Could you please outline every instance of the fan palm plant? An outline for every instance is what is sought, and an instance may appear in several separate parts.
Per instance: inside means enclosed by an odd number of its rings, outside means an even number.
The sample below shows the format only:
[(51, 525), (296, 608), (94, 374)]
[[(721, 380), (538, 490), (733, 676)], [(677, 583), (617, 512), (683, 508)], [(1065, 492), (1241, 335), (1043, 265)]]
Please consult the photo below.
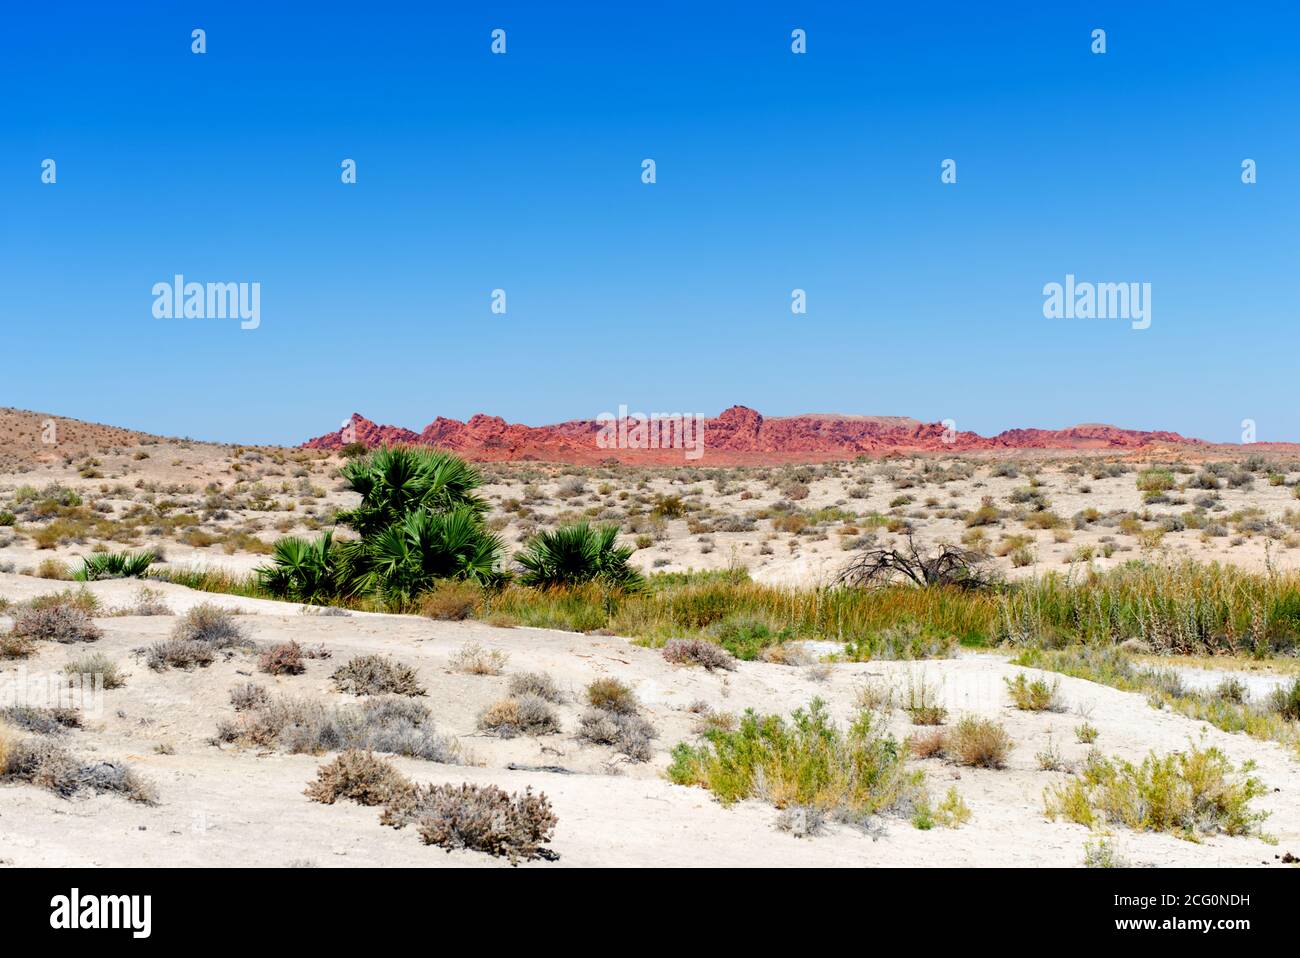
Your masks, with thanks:
[(527, 585), (539, 587), (571, 586), (593, 581), (628, 591), (636, 591), (643, 587), (644, 580), (640, 573), (627, 562), (634, 549), (616, 545), (619, 528), (615, 525), (591, 526), (585, 522), (538, 533), (515, 558), (523, 570), (519, 580)]
[(151, 565), (158, 561), (157, 554), (150, 551), (138, 554), (124, 553), (113, 553), (93, 554), (84, 559), (82, 568), (72, 575), (75, 581), (93, 581), (101, 579), (122, 578), (137, 578), (143, 576)]
[(419, 509), (409, 512), (397, 522), (362, 539), (344, 544), (340, 554), (342, 573), (352, 594), (376, 593), (391, 599), (405, 599), (431, 587), (440, 579), (468, 580), (487, 585), (498, 584), (503, 576), (500, 566), (503, 549), (502, 539), (485, 528), (476, 509), (468, 505), (458, 505), (444, 512)]
[(295, 537), (285, 537), (276, 542), (271, 565), (260, 567), (255, 571), (259, 585), (273, 595), (303, 602), (317, 602), (335, 595), (339, 592), (338, 557), (331, 533), (327, 532), (314, 542)]
[(474, 492), (483, 484), (481, 473), (462, 459), (449, 453), (430, 449), (403, 447), (384, 447), (345, 465), (340, 472), (349, 489), (360, 494), (363, 500), (356, 508), (338, 512), (338, 521), (352, 528), (365, 538), (404, 520), (408, 514), (422, 510), (444, 512), (460, 507), (466, 507), (479, 517), (487, 510), (487, 503)]

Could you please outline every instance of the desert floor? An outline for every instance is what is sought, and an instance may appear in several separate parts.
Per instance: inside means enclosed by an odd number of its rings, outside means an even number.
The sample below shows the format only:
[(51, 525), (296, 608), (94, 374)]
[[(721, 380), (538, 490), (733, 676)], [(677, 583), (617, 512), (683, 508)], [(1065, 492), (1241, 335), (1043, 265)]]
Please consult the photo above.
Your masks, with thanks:
[[(1134, 865), (1267, 865), (1283, 852), (1300, 850), (1300, 765), (1278, 745), (1228, 733), (1149, 706), (1141, 696), (1065, 677), (1062, 686), (1067, 713), (1024, 713), (1009, 707), (1001, 679), (1020, 670), (992, 653), (921, 663), (836, 664), (824, 679), (816, 671), (744, 661), (731, 673), (668, 665), (658, 652), (617, 638), (363, 613), (342, 617), (307, 615), (278, 603), (198, 593), (166, 584), (159, 589), (173, 613), (205, 600), (240, 610), (239, 622), (258, 643), (324, 644), (333, 658), (310, 662), (304, 675), (276, 678), (256, 673), (255, 658), (242, 652), (202, 670), (154, 673), (134, 653), (171, 631), (173, 616), (99, 618), (106, 635), (93, 646), (127, 668), (127, 686), (104, 693), (102, 708), (87, 711), (83, 729), (62, 732), (62, 744), (85, 758), (126, 760), (158, 786), (160, 805), (142, 806), (112, 795), (65, 799), (28, 785), (0, 786), (0, 860), (9, 865), (465, 866), (503, 864), (481, 853), (424, 847), (412, 832), (381, 827), (376, 808), (311, 803), (302, 793), (324, 758), (211, 745), (217, 722), (232, 717), (228, 688), (251, 678), (275, 691), (347, 701), (327, 679), (338, 663), (356, 654), (381, 651), (417, 669), (440, 729), (458, 738), (469, 765), (445, 765), (398, 757), (396, 764), (416, 781), (494, 783), (513, 791), (528, 785), (548, 795), (560, 820), (551, 846), (561, 858), (524, 867), (600, 865), (947, 865), (1075, 866), (1081, 864), (1088, 829), (1043, 816), (1042, 791), (1067, 773), (1040, 771), (1035, 754), (1053, 744), (1067, 761), (1080, 761), (1089, 747), (1076, 743), (1072, 729), (1085, 719), (1097, 728), (1106, 752), (1139, 761), (1150, 749), (1175, 750), (1194, 742), (1218, 745), (1236, 765), (1252, 759), (1270, 791), (1258, 802), (1277, 845), (1254, 838), (1214, 837), (1197, 844), (1166, 835), (1117, 830), (1112, 842)], [(882, 818), (871, 830), (835, 823), (817, 837), (796, 838), (775, 828), (776, 810), (756, 801), (724, 807), (703, 790), (672, 785), (662, 777), (671, 745), (694, 737), (691, 705), (701, 699), (720, 711), (789, 711), (820, 695), (840, 721), (849, 718), (860, 686), (886, 682), (901, 690), (911, 677), (936, 685), (952, 712), (996, 717), (1016, 743), (1005, 770), (960, 769), (936, 759), (919, 762), (937, 799), (954, 784), (974, 815), (964, 828), (918, 831), (905, 819)], [(652, 761), (632, 764), (605, 747), (581, 744), (573, 735), (582, 687), (603, 674), (631, 683), (658, 735)], [(548, 671), (569, 694), (560, 735), (502, 740), (476, 732), (476, 714), (503, 695), (510, 673)], [(469, 640), (509, 655), (501, 676), (454, 672), (448, 661)], [(30, 676), (56, 671), (77, 648), (43, 642), (39, 654), (22, 665)], [(106, 606), (128, 605), (138, 584), (120, 580), (89, 585)], [(0, 592), (18, 601), (58, 584), (4, 574)], [(894, 712), (894, 730), (902, 737), (911, 730), (903, 713)], [(572, 772), (510, 770), (510, 765), (562, 767)]]
[[(996, 653), (967, 653), (940, 661), (839, 663), (822, 670), (743, 661), (733, 673), (680, 667), (623, 638), (359, 612), (336, 617), (302, 613), (296, 605), (202, 593), (155, 583), (171, 615), (100, 615), (103, 638), (87, 648), (44, 642), (30, 659), (0, 663), (0, 680), (10, 686), (58, 672), (74, 653), (102, 652), (130, 673), (125, 688), (110, 690), (60, 742), (81, 757), (126, 760), (158, 786), (160, 804), (145, 807), (111, 795), (65, 799), (30, 785), (0, 785), (0, 863), (7, 865), (498, 865), (484, 854), (424, 847), (413, 832), (380, 827), (376, 808), (311, 803), (302, 792), (326, 758), (212, 744), (218, 723), (233, 716), (228, 690), (250, 679), (273, 690), (346, 703), (328, 677), (353, 655), (379, 651), (417, 669), (438, 727), (459, 740), (466, 763), (451, 766), (398, 757), (394, 762), (415, 781), (491, 783), (546, 792), (560, 820), (551, 846), (561, 858), (525, 867), (596, 865), (1080, 865), (1089, 830), (1044, 816), (1042, 792), (1067, 774), (1040, 770), (1036, 755), (1053, 744), (1069, 762), (1086, 755), (1072, 730), (1085, 719), (1098, 728), (1105, 752), (1131, 759), (1203, 742), (1219, 746), (1235, 764), (1253, 760), (1269, 791), (1257, 802), (1277, 843), (1219, 836), (1197, 844), (1166, 835), (1117, 831), (1112, 838), (1121, 855), (1139, 865), (1265, 865), (1300, 849), (1300, 764), (1278, 744), (1235, 735), (1148, 705), (1143, 696), (1063, 677), (1067, 713), (1024, 713), (1009, 707), (1002, 679), (1021, 670)], [(514, 549), (535, 530), (577, 518), (618, 522), (645, 572), (744, 566), (757, 581), (806, 586), (831, 580), (858, 547), (901, 543), (910, 529), (922, 543), (948, 541), (987, 551), (999, 572), (1011, 577), (1109, 567), (1136, 556), (1222, 560), (1256, 569), (1300, 567), (1300, 462), (1166, 463), (1175, 487), (1144, 498), (1137, 477), (1153, 463), (1093, 455), (1005, 459), (929, 458), (765, 468), (574, 468), (527, 463), (485, 465), (492, 524)], [(15, 604), (70, 586), (61, 579), (91, 551), (155, 548), (167, 567), (213, 567), (245, 572), (264, 562), (276, 537), (331, 529), (333, 512), (354, 498), (339, 488), (339, 457), (311, 451), (223, 446), (137, 436), (78, 424), (53, 446), (30, 443), (0, 456), (0, 598)], [(903, 687), (920, 679), (938, 686), (951, 712), (997, 717), (1016, 743), (1007, 769), (993, 771), (920, 760), (936, 801), (954, 784), (974, 815), (962, 829), (917, 830), (905, 819), (883, 819), (871, 830), (835, 823), (820, 837), (798, 838), (775, 828), (775, 809), (755, 801), (724, 808), (705, 790), (671, 785), (663, 775), (672, 745), (696, 738), (695, 702), (737, 715), (749, 707), (783, 714), (821, 696), (839, 721), (850, 718), (859, 689), (871, 683)], [(261, 675), (252, 654), (238, 651), (196, 671), (151, 671), (137, 652), (168, 635), (178, 615), (201, 601), (237, 609), (244, 632), (262, 648), (291, 640), (330, 651), (298, 677)], [(639, 764), (575, 738), (581, 689), (602, 674), (631, 683), (658, 735), (652, 760)], [(503, 696), (511, 673), (547, 671), (568, 691), (559, 735), (501, 740), (476, 731), (478, 713)], [(502, 675), (463, 675), (448, 662), (469, 640), (509, 655)], [(91, 582), (106, 610), (130, 605), (138, 581)], [(891, 719), (900, 738), (912, 731), (903, 712)], [(571, 773), (514, 769), (509, 766), (557, 766)]]

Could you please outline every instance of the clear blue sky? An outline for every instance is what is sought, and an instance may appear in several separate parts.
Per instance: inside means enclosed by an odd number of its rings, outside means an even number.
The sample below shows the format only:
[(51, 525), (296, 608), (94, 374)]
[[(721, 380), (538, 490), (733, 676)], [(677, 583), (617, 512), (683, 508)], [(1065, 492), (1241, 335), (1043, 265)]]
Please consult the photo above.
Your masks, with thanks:
[[(293, 443), (336, 427), (351, 412), (418, 429), (437, 414), (464, 418), (478, 410), (537, 425), (618, 408), (710, 413), (740, 402), (771, 416), (816, 411), (909, 415), (979, 431), (1100, 421), (1237, 442), (1242, 418), (1256, 419), (1259, 439), (1300, 439), (1300, 401), (1294, 383), (1300, 309), (1300, 16), (1296, 4), (1116, 3), (415, 3), (411, 4), (94, 3), (7, 4), (0, 16), (0, 314), (4, 350), (0, 403), (200, 439)], [(242, 332), (232, 320), (155, 320), (151, 287), (178, 272), (192, 280), (261, 282), (261, 328)], [(1124, 321), (1044, 319), (1042, 287), (1070, 273), (1082, 280), (1152, 283), (1152, 328), (1136, 332)], [(790, 289), (807, 290), (808, 314), (790, 314)], [(792, 28), (808, 30), (808, 54), (790, 53)], [(942, 159), (958, 160), (958, 184), (940, 184)], [(490, 54), (490, 31), (507, 29), (507, 55)], [(1242, 159), (1258, 161), (1258, 185), (1240, 183)], [(358, 184), (340, 184), (342, 159), (358, 161)], [(492, 289), (507, 290), (508, 314), (489, 312)], [(192, 28), (207, 30), (208, 53), (190, 53)], [(58, 184), (40, 183), (40, 162), (56, 159)], [(1107, 30), (1107, 54), (1089, 52), (1094, 27)], [(640, 162), (655, 158), (659, 182), (643, 186)]]

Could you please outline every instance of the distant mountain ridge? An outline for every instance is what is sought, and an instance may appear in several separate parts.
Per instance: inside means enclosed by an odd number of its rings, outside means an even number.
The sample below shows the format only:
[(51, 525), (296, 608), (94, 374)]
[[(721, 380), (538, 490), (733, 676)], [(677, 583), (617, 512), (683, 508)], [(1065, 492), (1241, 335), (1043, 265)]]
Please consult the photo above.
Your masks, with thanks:
[(667, 463), (692, 461), (696, 464), (754, 464), (787, 461), (813, 461), (914, 452), (963, 452), (1027, 449), (1136, 451), (1166, 446), (1212, 448), (1210, 443), (1167, 431), (1130, 430), (1103, 424), (1085, 424), (1059, 430), (1024, 428), (1007, 430), (991, 437), (949, 429), (942, 423), (925, 423), (905, 417), (816, 414), (766, 418), (753, 409), (738, 404), (705, 421), (702, 455), (690, 460), (682, 448), (610, 448), (608, 420), (576, 420), (536, 427), (510, 423), (500, 417), (478, 414), (464, 422), (439, 416), (419, 433), (399, 426), (379, 425), (355, 412), (343, 428), (305, 442), (306, 448), (337, 449), (355, 441), (370, 447), (386, 444), (420, 444), (449, 449), (476, 460), (495, 461), (529, 460), (588, 464), (610, 459), (626, 462)]

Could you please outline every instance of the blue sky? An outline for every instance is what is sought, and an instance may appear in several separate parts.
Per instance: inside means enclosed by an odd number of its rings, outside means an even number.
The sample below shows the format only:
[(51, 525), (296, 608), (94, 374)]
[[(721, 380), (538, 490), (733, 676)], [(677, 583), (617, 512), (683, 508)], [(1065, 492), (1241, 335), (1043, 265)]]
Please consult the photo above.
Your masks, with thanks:
[[(1294, 3), (1266, 2), (1239, 9), (1203, 3), (654, 4), (365, 4), (323, 2), (284, 11), (263, 3), (9, 4), (0, 16), (0, 321), (6, 354), (0, 404), (204, 439), (293, 443), (331, 429), (352, 412), (418, 429), (438, 414), (463, 418), (481, 410), (532, 425), (631, 409), (715, 413), (736, 402), (775, 416), (814, 411), (907, 415), (978, 431), (1099, 421), (1237, 442), (1242, 418), (1255, 419), (1260, 440), (1300, 440), (1300, 407), (1291, 378), (1297, 341), (1300, 103)], [(1152, 327), (1138, 331), (1122, 320), (1044, 319), (1042, 287), (1070, 273), (1086, 281), (1152, 283)], [(261, 283), (261, 327), (245, 332), (232, 320), (155, 319), (151, 287), (179, 272), (194, 281)], [(491, 55), (490, 31), (507, 30), (507, 55)], [(807, 30), (808, 53), (790, 53), (790, 30)], [(807, 314), (790, 313), (791, 289), (807, 290)], [(1241, 184), (1242, 159), (1257, 160), (1259, 183)], [(189, 52), (193, 28), (207, 30), (207, 54)], [(357, 160), (358, 183), (340, 183), (342, 159)], [(943, 159), (958, 161), (958, 183), (939, 182)], [(1091, 30), (1107, 30), (1107, 53), (1090, 53)], [(43, 159), (57, 160), (57, 184), (40, 183)], [(507, 291), (507, 314), (489, 311), (494, 288)], [(645, 157), (657, 161), (656, 184), (639, 179)]]

